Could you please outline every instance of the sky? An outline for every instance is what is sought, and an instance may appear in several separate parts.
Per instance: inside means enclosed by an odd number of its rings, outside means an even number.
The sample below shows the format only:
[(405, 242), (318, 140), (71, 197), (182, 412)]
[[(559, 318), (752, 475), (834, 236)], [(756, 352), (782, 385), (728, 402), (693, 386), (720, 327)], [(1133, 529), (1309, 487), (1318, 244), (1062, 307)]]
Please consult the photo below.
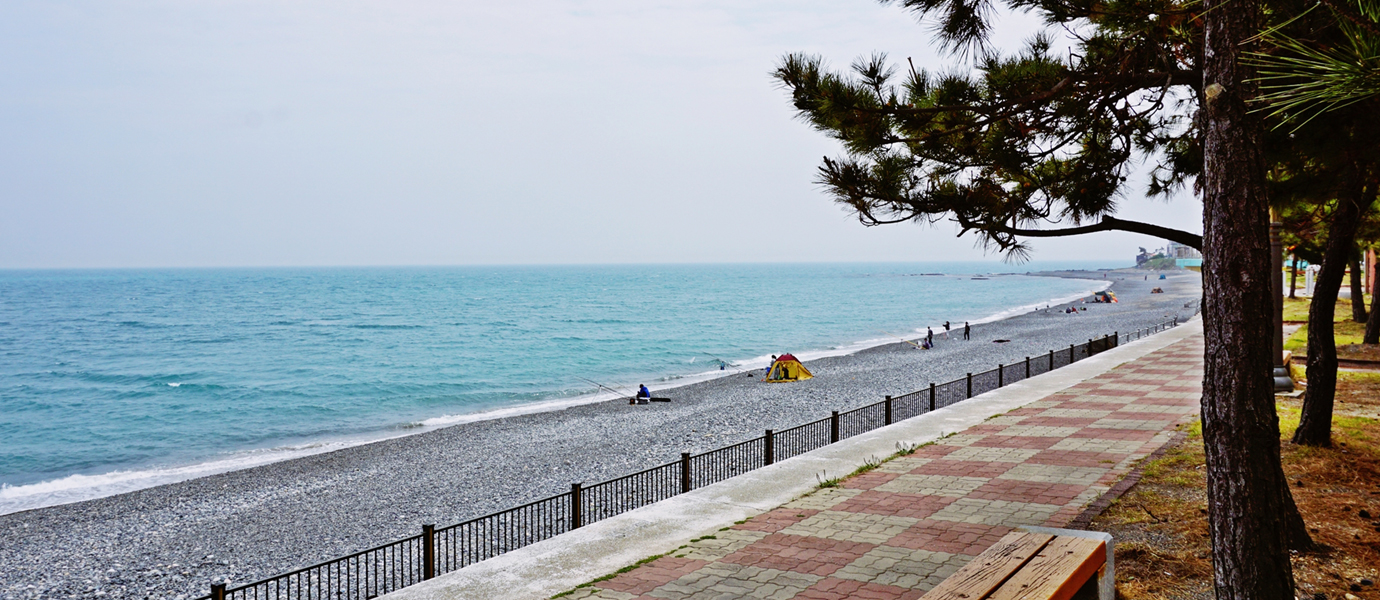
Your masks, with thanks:
[[(788, 97), (768, 74), (789, 51), (821, 54), (838, 68), (877, 50), (937, 72), (955, 63), (937, 52), (928, 29), (898, 7), (869, 0), (593, 0), (506, 2), (307, 0), (102, 1), (18, 0), (0, 4), (0, 268), (42, 268), (997, 260), (949, 225), (863, 227), (812, 182), (822, 157), (842, 154), (838, 145), (796, 119)], [(1161, 247), (1165, 242), (1126, 232), (1034, 241), (1036, 261), (1123, 257), (1131, 264), (1138, 247)], [(1142, 198), (1135, 186), (1117, 216), (1200, 232), (1202, 204), (1186, 193), (1169, 202)], [(1035, 31), (1030, 15), (1003, 18), (996, 39), (1013, 46)]]

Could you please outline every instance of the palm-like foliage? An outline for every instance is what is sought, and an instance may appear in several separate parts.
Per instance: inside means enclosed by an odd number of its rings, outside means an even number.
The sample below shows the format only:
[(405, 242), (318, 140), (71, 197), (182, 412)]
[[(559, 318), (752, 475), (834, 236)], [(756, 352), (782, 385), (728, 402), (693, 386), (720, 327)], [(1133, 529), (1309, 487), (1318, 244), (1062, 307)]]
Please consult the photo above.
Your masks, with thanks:
[(1280, 27), (1262, 33), (1262, 38), (1274, 46), (1271, 52), (1249, 53), (1250, 61), (1259, 69), (1262, 94), (1258, 98), (1271, 117), (1278, 120), (1278, 126), (1292, 125), (1296, 130), (1320, 115), (1380, 96), (1380, 0), (1328, 0), (1326, 9), (1332, 12), (1337, 27), (1331, 35), (1314, 35), (1304, 38), (1289, 34)]

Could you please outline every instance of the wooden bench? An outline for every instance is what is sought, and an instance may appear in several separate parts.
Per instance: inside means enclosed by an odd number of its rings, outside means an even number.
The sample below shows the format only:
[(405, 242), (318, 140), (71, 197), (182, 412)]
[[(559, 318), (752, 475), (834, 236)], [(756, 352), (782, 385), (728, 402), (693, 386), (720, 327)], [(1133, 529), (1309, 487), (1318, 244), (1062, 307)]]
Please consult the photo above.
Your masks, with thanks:
[(1055, 600), (1090, 599), (1113, 600), (1115, 596), (1111, 536), (1106, 533), (1031, 527), (1008, 534), (925, 595), (922, 600)]

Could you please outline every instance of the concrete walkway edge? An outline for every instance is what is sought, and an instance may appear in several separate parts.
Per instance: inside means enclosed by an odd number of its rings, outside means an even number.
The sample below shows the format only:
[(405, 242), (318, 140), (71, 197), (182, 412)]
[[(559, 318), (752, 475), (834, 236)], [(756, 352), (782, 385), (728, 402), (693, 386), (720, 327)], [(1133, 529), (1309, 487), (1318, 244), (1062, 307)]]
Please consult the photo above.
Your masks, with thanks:
[(1201, 318), (1194, 318), (1179, 327), (1130, 343), (1045, 374), (1021, 381), (954, 405), (835, 443), (824, 448), (629, 512), (389, 594), (392, 600), (528, 600), (544, 599), (610, 573), (645, 558), (674, 550), (691, 539), (709, 534), (747, 518), (773, 509), (815, 489), (819, 480), (846, 475), (869, 460), (888, 457), (901, 446), (928, 443), (1073, 386), (1202, 332)]

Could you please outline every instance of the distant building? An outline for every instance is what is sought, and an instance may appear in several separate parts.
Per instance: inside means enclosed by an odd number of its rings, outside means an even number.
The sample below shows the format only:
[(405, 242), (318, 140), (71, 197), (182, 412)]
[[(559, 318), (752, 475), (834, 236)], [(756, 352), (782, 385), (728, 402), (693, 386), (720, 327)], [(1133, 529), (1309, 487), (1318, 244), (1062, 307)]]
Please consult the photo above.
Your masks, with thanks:
[(1189, 246), (1170, 241), (1164, 251), (1167, 256), (1176, 259), (1197, 259), (1201, 260), (1202, 256), (1198, 250)]

